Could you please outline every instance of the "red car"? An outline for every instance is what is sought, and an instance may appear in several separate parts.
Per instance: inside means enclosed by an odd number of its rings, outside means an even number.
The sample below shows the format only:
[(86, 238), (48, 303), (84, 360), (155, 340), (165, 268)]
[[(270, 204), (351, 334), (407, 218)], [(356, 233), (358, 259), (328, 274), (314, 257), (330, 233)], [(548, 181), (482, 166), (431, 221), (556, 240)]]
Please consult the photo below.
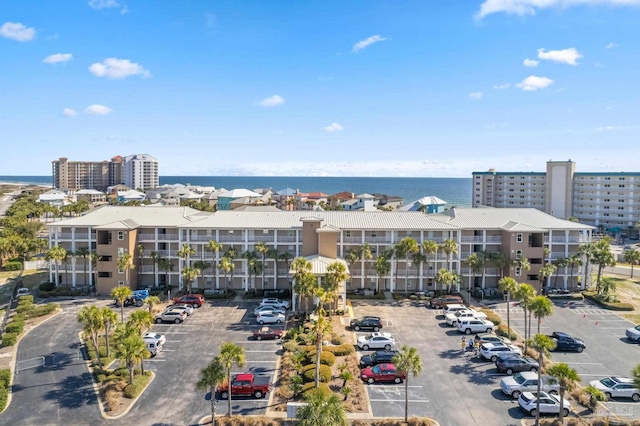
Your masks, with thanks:
[(368, 367), (362, 370), (360, 376), (362, 380), (368, 383), (372, 383), (379, 382), (383, 383), (388, 382), (392, 382), (397, 384), (403, 382), (406, 376), (405, 372), (398, 371), (394, 365), (389, 363), (383, 363), (372, 367)]
[(192, 306), (194, 308), (198, 308), (202, 306), (205, 302), (205, 300), (203, 296), (199, 294), (188, 294), (183, 296), (174, 298), (172, 300), (174, 304), (180, 304)]
[(279, 339), (283, 336), (283, 331), (279, 329), (273, 329), (269, 327), (262, 327), (262, 328), (254, 330), (253, 335), (254, 339), (258, 340)]

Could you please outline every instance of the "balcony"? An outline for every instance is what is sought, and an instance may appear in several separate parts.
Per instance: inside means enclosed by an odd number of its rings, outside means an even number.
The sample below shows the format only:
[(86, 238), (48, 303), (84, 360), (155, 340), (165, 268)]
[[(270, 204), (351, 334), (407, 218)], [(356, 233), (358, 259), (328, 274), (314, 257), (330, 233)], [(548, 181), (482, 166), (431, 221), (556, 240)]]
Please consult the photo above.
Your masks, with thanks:
[(63, 232), (59, 232), (61, 233), (58, 233), (58, 239), (71, 240), (72, 238), (72, 233)]
[(297, 242), (296, 237), (294, 236), (277, 236), (277, 242), (280, 243), (293, 243)]
[(362, 237), (358, 236), (359, 237), (346, 237), (346, 236), (342, 238), (342, 242), (345, 243), (352, 243), (361, 244), (362, 242)]
[(178, 234), (159, 234), (157, 239), (160, 240), (166, 241), (167, 240), (172, 240), (177, 241), (179, 238)]
[[(141, 273), (153, 273), (154, 271), (154, 266), (152, 265), (143, 265), (139, 267), (138, 270)], [(155, 271), (159, 271), (159, 270), (156, 266)]]
[(219, 240), (219, 242), (225, 243), (226, 242), (244, 242), (244, 236), (228, 235), (220, 235)]
[[(89, 238), (89, 233), (80, 233), (76, 232), (75, 235), (75, 239), (78, 240), (88, 240)], [(93, 234), (91, 234), (91, 239), (95, 238), (95, 233)]]
[(374, 244), (389, 244), (392, 242), (391, 241), (390, 237), (378, 237), (366, 236), (365, 239), (365, 243)]
[(158, 255), (161, 257), (177, 257), (177, 250), (157, 250)]
[(214, 236), (202, 235), (190, 235), (189, 238), (190, 241), (195, 242), (207, 242), (212, 240), (216, 240)]
[(274, 236), (269, 234), (265, 235), (255, 234), (257, 235), (249, 236), (249, 242), (266, 242), (273, 243), (274, 241)]
[(138, 240), (141, 241), (155, 241), (155, 234), (145, 233), (139, 233), (138, 236)]

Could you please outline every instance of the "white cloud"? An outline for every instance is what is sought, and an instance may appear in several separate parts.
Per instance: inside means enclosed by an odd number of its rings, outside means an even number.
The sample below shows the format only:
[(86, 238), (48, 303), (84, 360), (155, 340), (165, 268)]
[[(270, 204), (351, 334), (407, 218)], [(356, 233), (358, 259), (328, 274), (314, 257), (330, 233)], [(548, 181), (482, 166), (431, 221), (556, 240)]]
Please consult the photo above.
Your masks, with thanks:
[(375, 43), (387, 40), (388, 39), (379, 35), (374, 35), (358, 42), (353, 46), (352, 52), (356, 52), (365, 48)]
[(106, 106), (97, 104), (94, 104), (89, 106), (83, 111), (87, 114), (94, 115), (106, 115), (112, 112), (112, 109)]
[(510, 83), (504, 83), (506, 84), (495, 85), (494, 84), (493, 89), (497, 90), (501, 90), (508, 89), (510, 87)]
[(32, 27), (27, 27), (21, 23), (5, 22), (0, 28), (0, 36), (10, 39), (22, 42), (33, 40), (36, 36), (36, 30)]
[(476, 19), (481, 19), (491, 14), (498, 13), (502, 13), (513, 14), (521, 16), (526, 15), (535, 15), (537, 10), (556, 7), (557, 8), (568, 8), (574, 6), (584, 5), (593, 6), (603, 5), (614, 6), (635, 6), (640, 5), (640, 0), (485, 0), (481, 5), (479, 11), (475, 14)]
[(88, 3), (90, 7), (94, 8), (99, 10), (100, 9), (119, 8), (120, 6), (118, 2), (114, 0), (90, 0)]
[(622, 127), (614, 126), (603, 126), (605, 127), (600, 127), (596, 129), (596, 130), (600, 132), (605, 131), (609, 131), (620, 130), (621, 128)]
[(54, 64), (62, 62), (66, 62), (72, 59), (72, 54), (65, 54), (59, 53), (57, 54), (53, 54), (48, 56), (42, 61), (43, 63)]
[(611, 49), (619, 46), (617, 45), (619, 44), (613, 43), (615, 42), (611, 42), (604, 47), (607, 49)]
[(539, 63), (540, 62), (532, 59), (528, 59), (528, 58), (523, 61), (523, 65), (527, 67), (536, 67)]
[(557, 50), (553, 50), (545, 51), (545, 49), (538, 49), (538, 59), (550, 60), (555, 62), (564, 63), (571, 65), (578, 65), (577, 59), (584, 57), (574, 48), (567, 48), (569, 49)]
[(260, 107), (261, 106), (266, 107), (275, 107), (275, 106), (283, 104), (285, 102), (284, 98), (278, 95), (274, 95), (266, 98), (259, 102)]
[(546, 77), (540, 77), (532, 75), (526, 78), (521, 82), (515, 85), (525, 91), (534, 91), (545, 88), (552, 84), (553, 80)]
[(482, 92), (474, 92), (469, 94), (469, 97), (473, 99), (478, 100), (482, 98), (483, 94)]
[(112, 79), (122, 79), (134, 75), (141, 75), (145, 78), (150, 77), (151, 75), (148, 70), (144, 69), (140, 64), (130, 62), (128, 59), (107, 58), (101, 63), (94, 63), (89, 68), (90, 72), (99, 77), (106, 77)]
[(332, 124), (324, 128), (323, 130), (329, 133), (337, 132), (345, 130), (344, 129), (344, 127), (338, 123), (337, 122), (333, 122)]
[(64, 108), (62, 112), (62, 115), (68, 117), (73, 117), (77, 115), (77, 113), (74, 109), (68, 108)]

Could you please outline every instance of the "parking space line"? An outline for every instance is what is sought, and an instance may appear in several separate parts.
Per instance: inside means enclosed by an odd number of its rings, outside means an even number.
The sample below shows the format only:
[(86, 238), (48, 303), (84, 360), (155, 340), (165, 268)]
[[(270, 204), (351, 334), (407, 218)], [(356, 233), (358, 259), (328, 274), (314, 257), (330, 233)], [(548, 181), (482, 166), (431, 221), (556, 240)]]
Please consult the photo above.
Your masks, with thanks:
[(255, 360), (257, 361), (248, 360), (245, 362), (250, 363), (277, 363), (277, 360), (273, 361), (269, 361), (267, 360), (263, 361)]
[(276, 353), (272, 350), (245, 350), (246, 353)]
[[(370, 387), (368, 388), (384, 391), (385, 389), (398, 388), (403, 388), (404, 390), (405, 386), (403, 385), (384, 385), (384, 387), (380, 387), (380, 389), (378, 386)], [(419, 385), (411, 385), (406, 387), (410, 388), (423, 388), (423, 386)]]
[[(405, 399), (369, 399), (370, 402), (405, 402)], [(431, 401), (429, 400), (411, 400), (410, 398), (409, 402), (418, 403), (427, 403)]]
[(183, 341), (169, 340), (164, 341), (167, 343), (180, 343)]
[(167, 331), (163, 331), (163, 333), (168, 334), (189, 334), (186, 332), (181, 332), (166, 330)]
[(597, 363), (579, 362), (565, 362), (566, 364), (573, 365), (604, 365), (601, 363)]
[(150, 362), (166, 362), (166, 360), (164, 359), (147, 359), (146, 358), (145, 363)]
[(162, 351), (165, 352), (173, 352), (176, 350), (170, 349), (168, 349), (162, 348)]
[(629, 328), (630, 327), (601, 327), (601, 329), (618, 330), (625, 330)]

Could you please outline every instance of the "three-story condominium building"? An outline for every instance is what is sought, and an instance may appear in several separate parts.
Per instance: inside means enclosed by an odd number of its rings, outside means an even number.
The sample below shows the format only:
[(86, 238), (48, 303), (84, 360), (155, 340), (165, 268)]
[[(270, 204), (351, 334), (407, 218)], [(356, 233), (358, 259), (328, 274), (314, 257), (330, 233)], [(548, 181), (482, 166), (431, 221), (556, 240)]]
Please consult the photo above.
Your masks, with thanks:
[[(345, 290), (365, 289), (408, 292), (444, 289), (448, 286), (494, 293), (499, 279), (507, 275), (540, 288), (538, 273), (544, 263), (577, 254), (580, 244), (590, 242), (593, 227), (557, 218), (534, 209), (455, 208), (439, 214), (426, 214), (421, 212), (269, 211), (222, 211), (207, 213), (184, 207), (141, 207), (103, 206), (83, 216), (49, 224), (50, 245), (59, 245), (71, 253), (85, 252), (84, 247), (97, 256), (73, 256), (65, 265), (65, 279), (70, 286), (94, 285), (98, 293), (106, 294), (117, 285), (128, 285), (133, 288), (160, 286), (184, 287), (182, 272), (185, 267), (198, 265), (202, 272), (192, 284), (192, 288), (219, 289), (232, 288), (237, 290), (291, 288), (290, 262), (296, 257), (305, 256), (314, 264), (314, 273), (321, 275), (329, 262), (344, 261), (350, 276)], [(588, 279), (583, 269), (563, 268), (554, 277), (554, 286), (572, 289)], [(271, 250), (265, 255), (262, 273), (253, 274), (243, 253), (255, 251), (258, 243), (263, 243)], [(434, 241), (438, 249), (434, 252), (421, 249), (418, 254), (394, 251), (405, 238), (412, 238), (421, 248), (426, 241)], [(485, 263), (481, 271), (469, 267), (466, 260), (472, 253), (501, 253)], [(453, 283), (439, 282), (438, 270), (455, 271), (461, 278)], [(127, 271), (118, 268), (118, 261), (126, 252), (132, 256), (135, 268)], [(376, 266), (376, 257), (395, 252), (388, 260), (389, 273)], [(359, 252), (366, 245), (373, 256), (349, 256), (350, 251)], [(523, 257), (529, 260), (530, 270), (519, 269), (516, 260)], [(194, 250), (190, 255), (179, 257), (184, 244)], [(212, 240), (222, 245), (219, 250), (211, 251)], [(50, 273), (54, 275), (55, 267), (51, 263)]]

